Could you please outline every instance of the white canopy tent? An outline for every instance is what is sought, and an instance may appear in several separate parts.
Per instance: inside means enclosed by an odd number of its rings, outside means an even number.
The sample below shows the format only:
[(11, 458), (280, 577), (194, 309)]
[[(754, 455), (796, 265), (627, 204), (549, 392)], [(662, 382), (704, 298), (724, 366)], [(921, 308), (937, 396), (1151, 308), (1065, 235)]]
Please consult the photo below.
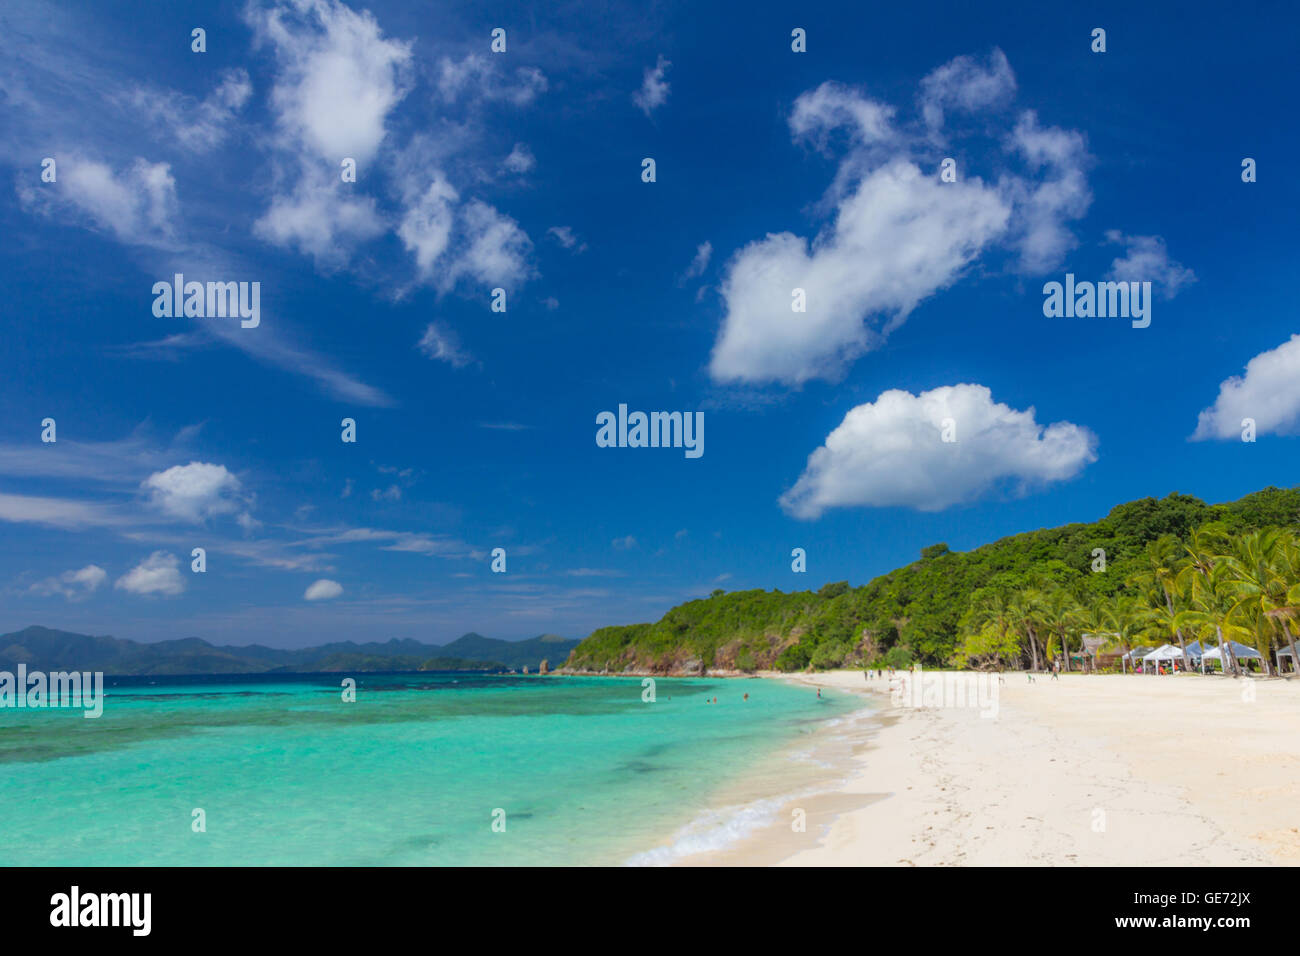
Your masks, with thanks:
[(1136, 672), (1138, 665), (1138, 661), (1147, 653), (1154, 649), (1148, 646), (1133, 648), (1125, 654), (1121, 656), (1121, 665), (1123, 670), (1130, 663)]
[(1205, 673), (1204, 655), (1206, 648), (1200, 640), (1190, 642), (1186, 646), (1187, 654), (1189, 659), (1198, 667), (1201, 673)]
[(1155, 649), (1141, 658), (1144, 667), (1149, 662), (1158, 669), (1160, 663), (1167, 661), (1181, 660), (1183, 656), (1182, 650), (1176, 646), (1166, 643)]
[[(1232, 656), (1237, 660), (1255, 659), (1262, 660), (1262, 655), (1255, 649), (1243, 644), (1233, 641), (1227, 641), (1226, 644), (1231, 648)], [(1219, 660), (1222, 668), (1222, 647), (1216, 647), (1206, 652), (1201, 660), (1206, 661)]]

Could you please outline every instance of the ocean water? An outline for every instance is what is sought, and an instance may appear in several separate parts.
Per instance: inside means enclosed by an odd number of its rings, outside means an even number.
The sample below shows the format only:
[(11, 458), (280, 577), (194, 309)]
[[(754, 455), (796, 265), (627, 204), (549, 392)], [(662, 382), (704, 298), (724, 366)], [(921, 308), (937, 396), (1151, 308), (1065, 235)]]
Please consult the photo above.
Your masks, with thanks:
[[(857, 698), (769, 680), (658, 679), (656, 702), (643, 703), (641, 679), (423, 673), (358, 676), (356, 702), (343, 702), (339, 675), (109, 680), (103, 717), (85, 720), (80, 710), (0, 710), (0, 865), (559, 865), (655, 862), (675, 831), (725, 840), (727, 820), (710, 825), (717, 795), (752, 773), (770, 775), (780, 762), (800, 759), (801, 745), (833, 719), (862, 709)], [(196, 807), (206, 814), (206, 833), (191, 828)], [(492, 830), (496, 810), (504, 810), (504, 833)]]

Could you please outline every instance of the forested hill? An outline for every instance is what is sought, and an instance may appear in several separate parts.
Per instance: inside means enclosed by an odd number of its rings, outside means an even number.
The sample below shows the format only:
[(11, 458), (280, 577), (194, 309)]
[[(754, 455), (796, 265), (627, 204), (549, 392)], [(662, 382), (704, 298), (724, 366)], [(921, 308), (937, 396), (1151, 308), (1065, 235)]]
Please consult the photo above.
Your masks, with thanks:
[[(770, 667), (786, 670), (864, 665), (886, 661), (901, 667), (913, 659), (930, 666), (949, 663), (958, 640), (959, 625), (977, 589), (1067, 588), (1082, 600), (1110, 597), (1133, 587), (1128, 579), (1148, 568), (1145, 546), (1164, 535), (1186, 541), (1192, 531), (1210, 522), (1220, 522), (1232, 535), (1270, 526), (1295, 529), (1300, 518), (1300, 486), (1289, 490), (1270, 487), (1234, 502), (1211, 505), (1188, 495), (1172, 494), (1162, 500), (1147, 498), (1118, 505), (1103, 520), (1017, 534), (968, 552), (952, 552), (945, 543), (923, 548), (920, 559), (857, 588), (838, 581), (815, 591), (715, 591), (712, 596), (674, 607), (659, 622), (607, 627), (596, 630), (572, 651), (565, 669), (604, 672), (691, 673), (699, 668), (748, 670)], [(1094, 549), (1105, 551), (1105, 571), (1093, 572)]]

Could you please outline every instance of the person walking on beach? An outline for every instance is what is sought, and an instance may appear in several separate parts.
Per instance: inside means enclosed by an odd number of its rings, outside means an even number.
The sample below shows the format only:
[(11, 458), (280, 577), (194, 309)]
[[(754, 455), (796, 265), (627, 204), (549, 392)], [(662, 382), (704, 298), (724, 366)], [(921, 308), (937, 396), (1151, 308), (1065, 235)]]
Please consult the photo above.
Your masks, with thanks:
[(1053, 662), (1051, 677), (1052, 680), (1059, 680), (1059, 662)]

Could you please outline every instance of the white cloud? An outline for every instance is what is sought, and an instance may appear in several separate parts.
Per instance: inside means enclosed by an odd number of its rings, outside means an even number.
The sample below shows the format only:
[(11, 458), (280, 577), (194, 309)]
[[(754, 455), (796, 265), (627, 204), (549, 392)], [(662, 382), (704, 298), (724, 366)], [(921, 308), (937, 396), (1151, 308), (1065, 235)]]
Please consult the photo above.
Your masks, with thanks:
[(574, 250), (579, 255), (588, 248), (586, 243), (580, 240), (569, 226), (552, 226), (547, 231), (562, 247), (568, 250)]
[(542, 70), (532, 67), (518, 67), (511, 76), (491, 58), (471, 52), (458, 62), (444, 56), (439, 63), (437, 83), (439, 92), (445, 101), (453, 102), (458, 100), (504, 102), (519, 107), (528, 105), (549, 86)]
[(328, 600), (339, 597), (343, 592), (342, 586), (333, 580), (321, 579), (310, 584), (304, 593), (304, 599), (308, 601)]
[(214, 516), (241, 511), (242, 503), (238, 497), (240, 486), (239, 480), (222, 465), (191, 461), (188, 465), (178, 465), (150, 475), (140, 486), (149, 494), (151, 504), (169, 516), (190, 522), (200, 522)]
[(81, 442), (61, 436), (57, 444), (59, 455), (47, 455), (49, 446), (26, 443), (0, 444), (0, 474), (23, 478), (84, 479), (95, 483), (137, 485), (141, 473), (160, 469), (184, 452), (197, 429), (190, 427), (182, 428), (165, 447), (150, 438), (144, 427), (139, 427), (128, 438), (99, 442)]
[(416, 533), (359, 527), (338, 530), (324, 531), (308, 539), (302, 543), (315, 547), (337, 544), (365, 543), (379, 545), (381, 550), (458, 558), (470, 556), (473, 549), (463, 541)]
[[(832, 507), (903, 507), (935, 512), (979, 497), (996, 488), (1009, 486), (1015, 492), (1070, 478), (1095, 459), (1096, 438), (1088, 429), (1063, 421), (1044, 427), (1036, 423), (1033, 408), (1021, 412), (993, 400), (989, 389), (981, 385), (964, 384), (942, 387), (916, 395), (900, 390), (885, 391), (876, 401), (854, 407), (808, 460), (804, 473), (779, 501), (784, 511), (799, 519), (815, 519)], [(942, 441), (946, 419), (952, 419), (956, 441)]]
[(126, 524), (127, 520), (104, 506), (91, 502), (49, 497), (6, 494), (0, 494), (0, 521), (38, 524), (70, 530), (80, 530), (93, 527), (114, 527)]
[(129, 100), (133, 107), (156, 121), (187, 150), (199, 153), (210, 151), (224, 141), (235, 118), (251, 96), (252, 88), (247, 72), (242, 69), (232, 69), (224, 72), (217, 87), (202, 102), (174, 91), (163, 91), (139, 86), (130, 93)]
[(816, 88), (800, 95), (796, 100), (789, 119), (790, 130), (797, 139), (809, 139), (825, 150), (828, 146), (827, 136), (834, 130), (847, 130), (853, 141), (859, 144), (871, 144), (895, 140), (898, 136), (891, 123), (896, 112), (893, 107), (866, 98), (851, 88), (829, 80)]
[(418, 346), (421, 352), (430, 358), (447, 362), (458, 369), (472, 363), (472, 358), (462, 350), (455, 332), (437, 322), (428, 324)]
[(521, 283), (533, 273), (527, 259), (532, 249), (531, 241), (515, 220), (480, 200), (471, 200), (463, 209), (465, 249), (448, 269), (447, 284), (451, 284), (461, 277), (468, 276), (486, 285), (509, 287)]
[(536, 164), (536, 159), (527, 145), (523, 143), (516, 143), (511, 152), (501, 164), (507, 171), (517, 174), (523, 174), (532, 170)]
[(706, 241), (698, 245), (696, 253), (684, 275), (684, 279), (688, 280), (700, 276), (706, 270), (711, 259), (713, 248), (710, 241)]
[(101, 586), (107, 578), (105, 570), (97, 565), (91, 564), (77, 570), (70, 570), (56, 577), (48, 578), (33, 585), (30, 590), (34, 593), (42, 596), (61, 595), (71, 601), (81, 600), (87, 597)]
[(1255, 356), (1247, 363), (1244, 375), (1231, 377), (1221, 383), (1218, 396), (1214, 404), (1200, 412), (1193, 440), (1220, 439), (1241, 439), (1243, 418), (1254, 419), (1257, 434), (1300, 435), (1300, 334), (1293, 334), (1291, 338), (1276, 348)]
[(1083, 171), (1087, 156), (1083, 137), (1080, 133), (1054, 127), (1040, 128), (1034, 112), (1028, 111), (1021, 116), (1009, 140), (1011, 147), (1024, 157), (1031, 171), (1043, 174), (1037, 182), (1009, 176), (1001, 183), (1017, 211), (1012, 225), (1015, 246), (1020, 252), (1020, 270), (1030, 273), (1039, 273), (1055, 267), (1077, 243), (1066, 222), (1083, 216), (1092, 200)]
[[(785, 231), (748, 244), (732, 259), (721, 287), (728, 309), (709, 364), (712, 376), (719, 381), (776, 381), (798, 385), (811, 378), (838, 379), (851, 361), (872, 348), (923, 299), (951, 283), (990, 241), (1005, 229), (1010, 211), (996, 191), (974, 178), (948, 184), (922, 173), (913, 163), (900, 159), (871, 173), (840, 204), (835, 219), (812, 242)], [(806, 313), (793, 313), (793, 289), (805, 290)], [(871, 314), (888, 317), (882, 328), (863, 324)]]
[(401, 489), (397, 484), (393, 484), (384, 489), (372, 489), (371, 494), (371, 499), (376, 502), (387, 501), (400, 501), (402, 494)]
[(115, 588), (139, 595), (148, 595), (159, 594), (173, 596), (181, 594), (186, 587), (179, 571), (179, 560), (175, 555), (162, 551), (156, 551), (138, 565), (115, 582)]
[(385, 38), (373, 15), (366, 11), (358, 13), (336, 0), (297, 0), (293, 3), (251, 4), (245, 14), (257, 43), (273, 46), (280, 69), (270, 97), (283, 133), (301, 145), (315, 157), (336, 164), (347, 156), (363, 163), (375, 155), (386, 135), (387, 116), (407, 92), (405, 73), (411, 58), (411, 44)]
[(256, 235), (276, 245), (297, 248), (326, 270), (343, 266), (355, 246), (381, 235), (388, 228), (373, 199), (360, 195), (353, 184), (342, 184), (339, 163), (349, 157), (362, 168), (376, 155), (387, 134), (388, 116), (408, 91), (406, 75), (411, 57), (410, 44), (386, 38), (370, 12), (357, 13), (336, 0), (297, 0), (293, 3), (250, 4), (245, 15), (257, 43), (273, 47), (279, 68), (270, 98), (279, 129), (279, 181), (293, 184), (291, 189), (275, 193), (265, 214), (253, 225)]
[(418, 273), (423, 280), (433, 278), (435, 265), (449, 248), (454, 222), (454, 206), (459, 196), (440, 171), (435, 171), (431, 183), (416, 200), (409, 203), (398, 230), (398, 234), (407, 250), (414, 255)]
[(936, 131), (944, 125), (944, 109), (953, 109), (968, 113), (977, 112), (1009, 101), (1015, 94), (1016, 82), (1005, 53), (995, 48), (989, 55), (987, 64), (981, 64), (975, 57), (959, 56), (933, 71), (921, 81), (920, 98), (924, 120), (930, 129)]
[(175, 245), (175, 228), (178, 212), (175, 182), (167, 163), (152, 163), (139, 157), (128, 167), (117, 171), (105, 163), (71, 153), (57, 157), (57, 182), (39, 187), (20, 187), (19, 194), (24, 205), (47, 213), (58, 206), (101, 231), (112, 234), (118, 241), (131, 245), (165, 248)]
[(1121, 281), (1149, 281), (1167, 298), (1173, 298), (1182, 287), (1196, 280), (1194, 272), (1169, 257), (1164, 239), (1159, 236), (1146, 236), (1126, 235), (1117, 230), (1110, 230), (1105, 234), (1107, 242), (1126, 245), (1125, 256), (1114, 259), (1106, 278)]
[(657, 108), (665, 103), (670, 91), (670, 85), (665, 79), (666, 73), (671, 64), (661, 53), (654, 67), (645, 69), (642, 87), (633, 96), (634, 104), (648, 116)]
[[(194, 277), (221, 278), (256, 273), (257, 264), (219, 245), (238, 238), (238, 219), (224, 218), (236, 228), (215, 232), (198, 228), (213, 212), (239, 207), (254, 180), (308, 192), (283, 199), (263, 224), (268, 239), (288, 244), (302, 240), (308, 250), (320, 255), (328, 248), (312, 244), (311, 233), (323, 224), (331, 229), (328, 193), (311, 204), (313, 179), (304, 177), (304, 168), (338, 177), (338, 167), (311, 157), (311, 165), (300, 168), (305, 147), (284, 128), (271, 141), (273, 162), (269, 177), (195, 177), (204, 186), (196, 208), (180, 209), (170, 166), (122, 153), (130, 144), (142, 141), (158, 123), (170, 124), (175, 139), (167, 145), (200, 149), (219, 135), (218, 126), (250, 97), (246, 76), (239, 69), (219, 74), (216, 89), (201, 101), (168, 91), (149, 91), (133, 106), (134, 81), (122, 79), (122, 58), (112, 44), (69, 45), (69, 37), (98, 33), (94, 25), (52, 16), (46, 6), (36, 5), (19, 30), (0, 29), (0, 98), (11, 107), (0, 127), (0, 140), (14, 149), (23, 143), (47, 143), (59, 166), (57, 183), (36, 183), (24, 175), (16, 189), (23, 203), (109, 234), (134, 250), (143, 273), (157, 277), (183, 272)], [(166, 336), (160, 342), (116, 350), (166, 357), (221, 341), (266, 364), (315, 379), (326, 391), (350, 402), (387, 406), (392, 400), (294, 342), (284, 319), (271, 323), (263, 302), (263, 323), (255, 335), (229, 323), (206, 323), (187, 334)], [(253, 0), (246, 14), (257, 38), (273, 43), (294, 32), (291, 21), (325, 15), (352, 16), (340, 4), (301, 0), (294, 9)], [(345, 225), (356, 218), (355, 210), (343, 209), (335, 217)]]
[(263, 311), (263, 322), (258, 335), (242, 334), (237, 324), (208, 326), (224, 341), (246, 352), (252, 357), (271, 366), (287, 369), (314, 379), (324, 391), (344, 401), (371, 406), (386, 407), (394, 404), (393, 399), (381, 390), (365, 383), (348, 373), (336, 368), (320, 355), (281, 341), (267, 327), (265, 305)]
[[(433, 284), (446, 293), (463, 278), (496, 286), (519, 282), (533, 274), (526, 260), (532, 244), (515, 221), (481, 200), (463, 197), (439, 166), (473, 137), (474, 115), (459, 123), (448, 119), (434, 132), (415, 133), (402, 145), (393, 144), (390, 127), (393, 114), (412, 87), (412, 42), (388, 38), (371, 12), (355, 12), (336, 0), (254, 0), (245, 16), (257, 40), (275, 51), (278, 72), (270, 96), (279, 131), (275, 143), (275, 189), (265, 213), (254, 223), (255, 234), (266, 241), (310, 255), (323, 272), (346, 266), (360, 246), (393, 230), (414, 259), (417, 284)], [(474, 53), (459, 61), (442, 58), (434, 81), (446, 102), (462, 100), (473, 110), (504, 102), (523, 107), (547, 87), (546, 77), (536, 68), (520, 67), (510, 74), (494, 59)], [(397, 210), (364, 193), (369, 167), (381, 151), (390, 158), (387, 181)], [(536, 163), (526, 145), (518, 142), (501, 167), (519, 175)], [(343, 183), (338, 164), (346, 157), (358, 163), (358, 182)], [(484, 177), (483, 167), (475, 165), (473, 173)]]
[(636, 547), (637, 543), (636, 539), (631, 534), (627, 536), (615, 539), (611, 541), (611, 546), (616, 550), (629, 550)]
[(464, 278), (492, 287), (511, 287), (533, 276), (530, 258), (533, 243), (516, 221), (485, 202), (474, 198), (457, 206), (460, 196), (440, 170), (422, 173), (430, 177), (429, 185), (421, 190), (413, 185), (419, 173), (412, 173), (405, 182), (406, 209), (397, 232), (407, 250), (414, 255), (419, 281), (435, 284), (444, 293)]
[(381, 235), (387, 228), (373, 198), (350, 193), (338, 177), (303, 164), (292, 191), (274, 196), (268, 209), (254, 224), (254, 235), (274, 245), (294, 249), (312, 257), (320, 269), (333, 270), (345, 264), (356, 246)]
[[(793, 135), (829, 150), (833, 131), (848, 131), (839, 168), (818, 209), (826, 218), (813, 239), (782, 231), (751, 242), (731, 257), (719, 287), (726, 309), (709, 364), (712, 378), (727, 383), (777, 382), (797, 386), (813, 378), (837, 380), (855, 359), (879, 345), (924, 300), (955, 283), (978, 258), (998, 248), (1019, 255), (1018, 268), (1037, 271), (1053, 267), (1075, 242), (1066, 222), (1082, 215), (1091, 201), (1083, 171), (1087, 159), (1082, 136), (1072, 131), (1039, 127), (1033, 112), (1025, 112), (999, 149), (982, 149), (978, 155), (1027, 167), (1029, 175), (1001, 170), (996, 183), (987, 183), (969, 169), (961, 169), (955, 182), (940, 181), (931, 125), (943, 121), (942, 110), (961, 115), (998, 106), (1014, 92), (1015, 81), (1000, 51), (994, 51), (986, 67), (967, 57), (954, 60), (924, 79), (919, 99), (928, 119), (907, 126), (896, 122), (897, 110), (840, 84), (826, 83), (797, 97), (788, 122)], [(794, 289), (804, 289), (806, 312), (792, 311)], [(982, 136), (988, 124), (975, 124)]]

